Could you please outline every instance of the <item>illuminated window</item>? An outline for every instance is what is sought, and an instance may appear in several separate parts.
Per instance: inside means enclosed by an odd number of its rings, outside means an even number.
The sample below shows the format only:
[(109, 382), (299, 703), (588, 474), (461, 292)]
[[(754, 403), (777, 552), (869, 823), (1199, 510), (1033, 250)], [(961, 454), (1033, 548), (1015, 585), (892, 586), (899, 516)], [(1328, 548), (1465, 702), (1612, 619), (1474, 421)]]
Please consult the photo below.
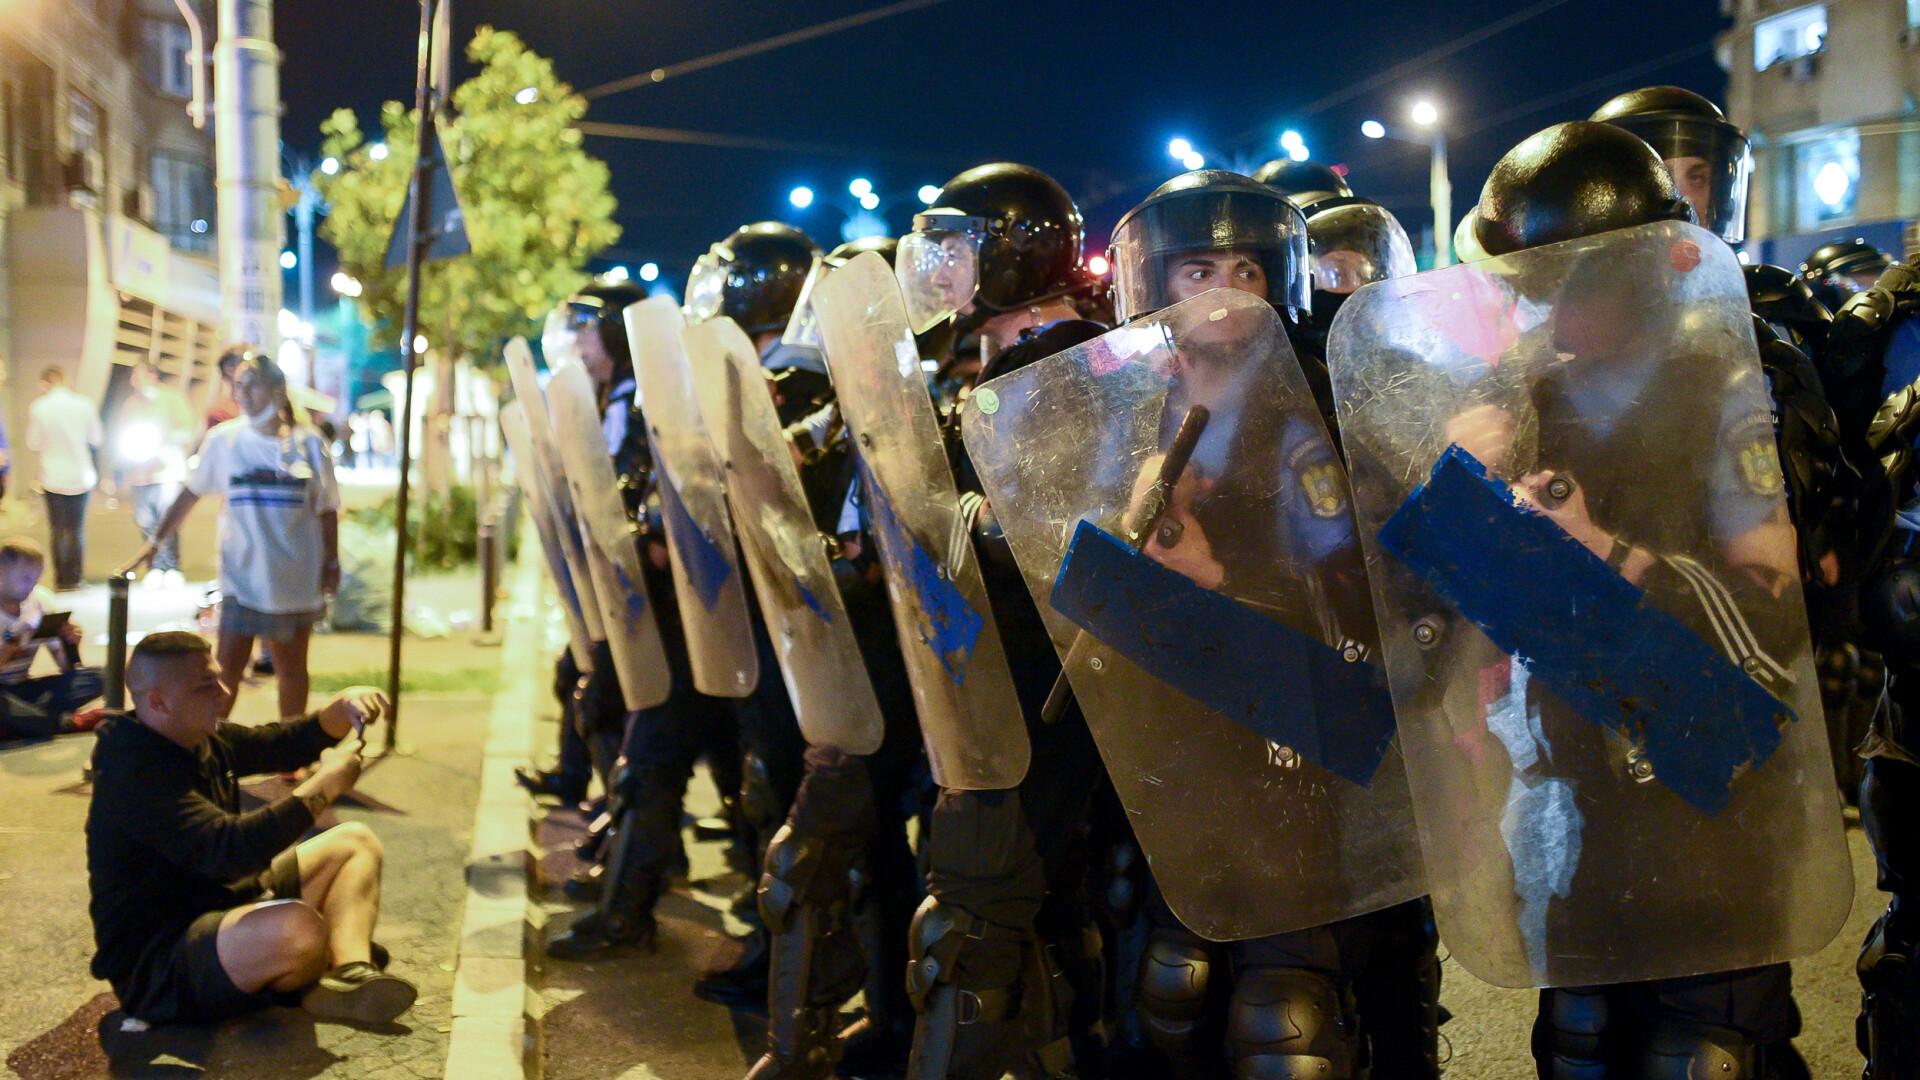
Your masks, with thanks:
[[(1818, 52), (1824, 47), (1827, 30), (1826, 5), (1813, 4), (1759, 20), (1754, 26), (1755, 70), (1763, 71), (1779, 62), (1791, 60)], [(1910, 10), (1917, 0), (1909, 0)]]
[(1859, 136), (1857, 130), (1802, 144), (1795, 149), (1798, 225), (1804, 230), (1855, 218), (1859, 175)]

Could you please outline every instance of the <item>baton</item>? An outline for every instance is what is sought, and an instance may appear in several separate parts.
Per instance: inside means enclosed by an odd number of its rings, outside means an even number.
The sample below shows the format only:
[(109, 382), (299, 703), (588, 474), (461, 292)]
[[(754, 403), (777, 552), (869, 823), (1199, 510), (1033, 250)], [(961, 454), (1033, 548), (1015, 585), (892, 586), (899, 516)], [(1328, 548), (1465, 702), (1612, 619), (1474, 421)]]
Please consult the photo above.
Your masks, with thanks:
[[(1210, 413), (1206, 406), (1196, 405), (1189, 408), (1160, 465), (1154, 481), (1129, 524), (1123, 524), (1123, 538), (1136, 553), (1143, 549), (1163, 519), (1173, 491), (1210, 419)], [(1067, 672), (1086, 647), (1087, 632), (1081, 630), (1076, 636), (1053, 686), (1041, 710), (1041, 719), (1047, 723), (1055, 723), (1064, 711), (1071, 693)], [(1167, 540), (1165, 547), (1177, 541), (1177, 536)]]

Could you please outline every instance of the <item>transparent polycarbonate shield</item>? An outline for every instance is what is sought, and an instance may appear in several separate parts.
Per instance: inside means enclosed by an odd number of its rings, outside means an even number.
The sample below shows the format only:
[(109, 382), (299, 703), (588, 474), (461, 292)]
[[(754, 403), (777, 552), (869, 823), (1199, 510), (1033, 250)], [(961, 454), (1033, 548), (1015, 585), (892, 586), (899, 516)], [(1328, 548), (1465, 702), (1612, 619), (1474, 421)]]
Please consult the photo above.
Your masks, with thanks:
[(586, 559), (585, 544), (553, 433), (545, 396), (534, 369), (531, 351), (523, 338), (510, 339), (503, 353), (516, 398), (522, 405), (532, 443), (533, 456), (524, 460), (529, 468), (537, 469), (542, 480), (556, 528), (556, 537), (578, 595), (583, 625), (592, 641), (606, 641), (606, 632)]
[(1823, 722), (1765, 380), (1757, 357), (1740, 266), (1724, 242), (1689, 223), (1657, 223), (1371, 285), (1349, 299), (1332, 328), (1329, 357), (1380, 625), (1441, 930), (1455, 956), (1480, 978), (1506, 986), (1595, 984), (1739, 969), (1804, 956), (1827, 944), (1848, 915), (1852, 880)]
[(547, 388), (556, 441), (586, 542), (586, 562), (599, 603), (616, 672), (629, 711), (649, 708), (666, 701), (671, 682), (657, 621), (642, 571), (638, 546), (619, 493), (618, 483), (602, 430), (596, 392), (584, 366), (574, 364), (555, 371)]
[(623, 315), (655, 464), (655, 472), (679, 606), (690, 655), (694, 684), (702, 693), (722, 697), (744, 697), (754, 689), (759, 679), (758, 659), (748, 614), (745, 584), (736, 560), (736, 544), (720, 465), (703, 422), (681, 338), (685, 322), (681, 309), (665, 296), (626, 306)]
[(759, 604), (780, 662), (781, 672), (807, 741), (863, 756), (877, 751), (883, 734), (882, 717), (827, 558), (825, 544), (812, 519), (795, 464), (752, 342), (729, 317), (685, 327), (682, 337), (705, 427), (724, 468), (726, 489), (743, 552), (752, 573)]
[(1067, 674), (1161, 891), (1183, 924), (1205, 937), (1233, 941), (1315, 926), (1397, 904), (1426, 892), (1412, 812), (1384, 670), (1377, 666), (1372, 607), (1342, 464), (1276, 314), (1261, 297), (1216, 289), (980, 386), (965, 409), (965, 442), (1037, 604), (1065, 627)]
[(944, 787), (969, 791), (1013, 788), (1026, 775), (1030, 754), (1024, 719), (946, 454), (918, 353), (894, 274), (880, 255), (863, 252), (822, 281), (813, 298), (839, 402), (862, 464), (863, 491), (889, 581), (889, 593), (934, 777)]
[(522, 403), (518, 400), (507, 403), (500, 411), (500, 422), (507, 445), (513, 456), (518, 483), (527, 500), (529, 515), (532, 520), (568, 627), (570, 648), (576, 664), (589, 672), (592, 668), (593, 639), (583, 617), (580, 593), (567, 562), (560, 531), (566, 527), (556, 516)]

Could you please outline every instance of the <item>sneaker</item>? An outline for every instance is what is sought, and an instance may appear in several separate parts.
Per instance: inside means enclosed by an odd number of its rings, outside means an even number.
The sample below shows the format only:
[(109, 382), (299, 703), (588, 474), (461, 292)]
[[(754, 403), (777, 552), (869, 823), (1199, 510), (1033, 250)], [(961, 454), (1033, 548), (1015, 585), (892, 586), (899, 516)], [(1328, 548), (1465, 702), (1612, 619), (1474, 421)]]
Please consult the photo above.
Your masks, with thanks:
[(263, 653), (256, 657), (251, 666), (252, 674), (260, 676), (269, 676), (274, 674), (274, 665), (269, 655)]
[(408, 980), (383, 972), (369, 962), (353, 962), (336, 967), (323, 975), (318, 982), (304, 993), (301, 1002), (302, 1008), (313, 1017), (369, 1024), (384, 1024), (392, 1022), (407, 1011), (415, 1001), (417, 990)]
[(62, 726), (63, 732), (89, 732), (94, 730), (104, 717), (105, 709), (102, 705), (73, 713)]

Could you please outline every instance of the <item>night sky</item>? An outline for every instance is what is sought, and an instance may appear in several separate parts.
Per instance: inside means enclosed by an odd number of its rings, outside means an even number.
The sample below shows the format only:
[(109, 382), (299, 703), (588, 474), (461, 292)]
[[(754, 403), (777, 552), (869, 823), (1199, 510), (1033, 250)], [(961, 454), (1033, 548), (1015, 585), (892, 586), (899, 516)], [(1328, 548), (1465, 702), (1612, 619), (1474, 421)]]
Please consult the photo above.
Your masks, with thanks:
[[(587, 119), (810, 144), (814, 152), (726, 149), (593, 137), (586, 148), (609, 163), (623, 237), (594, 267), (655, 261), (678, 290), (695, 255), (742, 223), (775, 217), (803, 227), (827, 248), (837, 243), (850, 179), (872, 180), (894, 233), (904, 232), (918, 203), (913, 192), (983, 161), (1011, 159), (1038, 166), (1061, 180), (1082, 204), (1094, 250), (1120, 215), (1181, 168), (1166, 155), (1169, 138), (1187, 137), (1217, 168), (1237, 153), (1254, 163), (1277, 156), (1280, 131), (1298, 129), (1316, 160), (1347, 163), (1355, 190), (1392, 208), (1415, 236), (1429, 223), (1426, 148), (1360, 136), (1363, 118), (1404, 123), (1409, 101), (1429, 95), (1448, 118), (1456, 215), (1474, 203), (1487, 171), (1503, 151), (1542, 126), (1582, 117), (1615, 92), (1669, 82), (1721, 99), (1726, 78), (1712, 58), (1712, 36), (1726, 26), (1713, 0), (1620, 3), (1615, 0), (1384, 2), (1339, 6), (1238, 2), (1148, 4), (1107, 0), (949, 0), (877, 23), (594, 100)], [(455, 0), (454, 39), (463, 44), (481, 23), (515, 31), (578, 89), (875, 8), (887, 0), (719, 0), (666, 4), (651, 0)], [(368, 125), (384, 99), (411, 100), (418, 7), (390, 0), (276, 4), (276, 38), (283, 51), (284, 140), (296, 154), (317, 152), (319, 122), (336, 107), (352, 107)], [(1308, 112), (1314, 104), (1496, 21), (1533, 9), (1537, 16), (1347, 100)], [(809, 211), (791, 209), (786, 192), (803, 183), (822, 195)]]

